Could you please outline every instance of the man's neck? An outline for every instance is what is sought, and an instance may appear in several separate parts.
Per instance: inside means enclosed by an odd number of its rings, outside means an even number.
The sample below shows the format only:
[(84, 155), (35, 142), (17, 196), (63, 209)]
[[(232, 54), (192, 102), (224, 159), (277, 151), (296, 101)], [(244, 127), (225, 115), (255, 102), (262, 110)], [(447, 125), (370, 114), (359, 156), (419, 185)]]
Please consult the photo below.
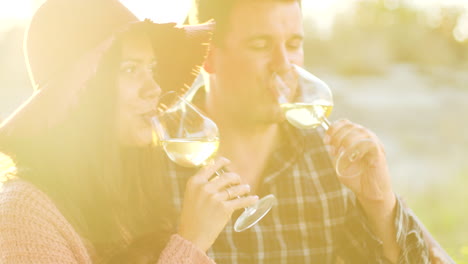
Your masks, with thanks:
[(251, 186), (253, 194), (257, 192), (262, 179), (262, 173), (266, 166), (271, 153), (279, 140), (279, 125), (275, 123), (267, 124), (260, 124), (257, 122), (249, 122), (247, 118), (243, 119), (238, 116), (234, 117), (220, 110), (220, 107), (216, 107), (216, 104), (210, 104), (207, 99), (205, 109), (208, 114), (217, 125), (219, 129), (221, 142), (218, 154), (231, 160), (231, 164), (228, 169), (239, 174), (244, 182)]

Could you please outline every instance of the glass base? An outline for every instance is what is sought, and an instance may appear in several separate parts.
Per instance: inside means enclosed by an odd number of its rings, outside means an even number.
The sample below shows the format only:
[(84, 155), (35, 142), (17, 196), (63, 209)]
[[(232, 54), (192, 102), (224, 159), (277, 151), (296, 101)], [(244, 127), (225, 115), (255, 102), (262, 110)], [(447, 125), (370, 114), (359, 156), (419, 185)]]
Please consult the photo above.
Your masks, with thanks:
[(267, 214), (276, 202), (276, 197), (272, 194), (270, 194), (257, 201), (257, 203), (245, 209), (245, 211), (239, 216), (234, 225), (234, 229), (237, 233), (245, 230), (253, 226)]

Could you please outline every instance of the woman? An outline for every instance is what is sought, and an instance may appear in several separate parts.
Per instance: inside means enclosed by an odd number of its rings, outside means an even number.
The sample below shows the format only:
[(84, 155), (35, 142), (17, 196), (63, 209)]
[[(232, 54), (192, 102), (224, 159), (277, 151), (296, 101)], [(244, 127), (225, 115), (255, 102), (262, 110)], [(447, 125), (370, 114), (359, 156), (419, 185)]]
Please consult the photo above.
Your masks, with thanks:
[(141, 22), (116, 0), (47, 0), (35, 14), (28, 29), (25, 48), (32, 81), (36, 89), (35, 94), (0, 126), (0, 150), (10, 156), (16, 163), (16, 172), (3, 161), (3, 182), (0, 192), (0, 261), (4, 263), (213, 263), (205, 254), (229, 219), (233, 211), (253, 204), (258, 199), (254, 195), (232, 200), (230, 196), (242, 196), (248, 193), (249, 187), (241, 184), (238, 175), (228, 173), (224, 176), (209, 181), (214, 172), (229, 162), (219, 158), (213, 165), (205, 167), (189, 181), (180, 219), (174, 222), (169, 205), (169, 194), (161, 172), (160, 152), (152, 146), (152, 129), (149, 121), (154, 112), (161, 90), (158, 84), (167, 89), (180, 88), (194, 80), (193, 68), (202, 62), (209, 36), (206, 25), (187, 28), (176, 28), (172, 25), (159, 25), (147, 21)]

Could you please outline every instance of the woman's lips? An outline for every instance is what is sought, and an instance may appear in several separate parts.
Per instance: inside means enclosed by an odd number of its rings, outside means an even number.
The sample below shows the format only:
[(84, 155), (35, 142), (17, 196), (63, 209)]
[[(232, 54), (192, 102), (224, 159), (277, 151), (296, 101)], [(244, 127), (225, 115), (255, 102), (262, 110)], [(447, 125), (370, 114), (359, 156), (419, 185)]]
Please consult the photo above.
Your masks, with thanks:
[(151, 118), (157, 115), (157, 111), (156, 110), (153, 110), (149, 111), (143, 114), (141, 114), (141, 116), (143, 120), (146, 125), (151, 126)]

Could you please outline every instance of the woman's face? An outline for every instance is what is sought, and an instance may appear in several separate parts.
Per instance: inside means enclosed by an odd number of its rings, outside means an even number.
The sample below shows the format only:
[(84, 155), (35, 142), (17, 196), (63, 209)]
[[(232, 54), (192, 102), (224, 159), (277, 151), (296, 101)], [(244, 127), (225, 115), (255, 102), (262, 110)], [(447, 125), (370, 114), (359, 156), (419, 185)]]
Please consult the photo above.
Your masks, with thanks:
[(149, 38), (145, 34), (139, 33), (125, 34), (122, 40), (122, 53), (117, 81), (118, 93), (117, 112), (118, 135), (121, 144), (125, 146), (142, 146), (151, 144), (152, 140), (152, 130), (150, 118), (153, 115), (157, 105), (161, 91), (159, 85), (155, 82), (153, 73), (156, 63), (153, 50)]

